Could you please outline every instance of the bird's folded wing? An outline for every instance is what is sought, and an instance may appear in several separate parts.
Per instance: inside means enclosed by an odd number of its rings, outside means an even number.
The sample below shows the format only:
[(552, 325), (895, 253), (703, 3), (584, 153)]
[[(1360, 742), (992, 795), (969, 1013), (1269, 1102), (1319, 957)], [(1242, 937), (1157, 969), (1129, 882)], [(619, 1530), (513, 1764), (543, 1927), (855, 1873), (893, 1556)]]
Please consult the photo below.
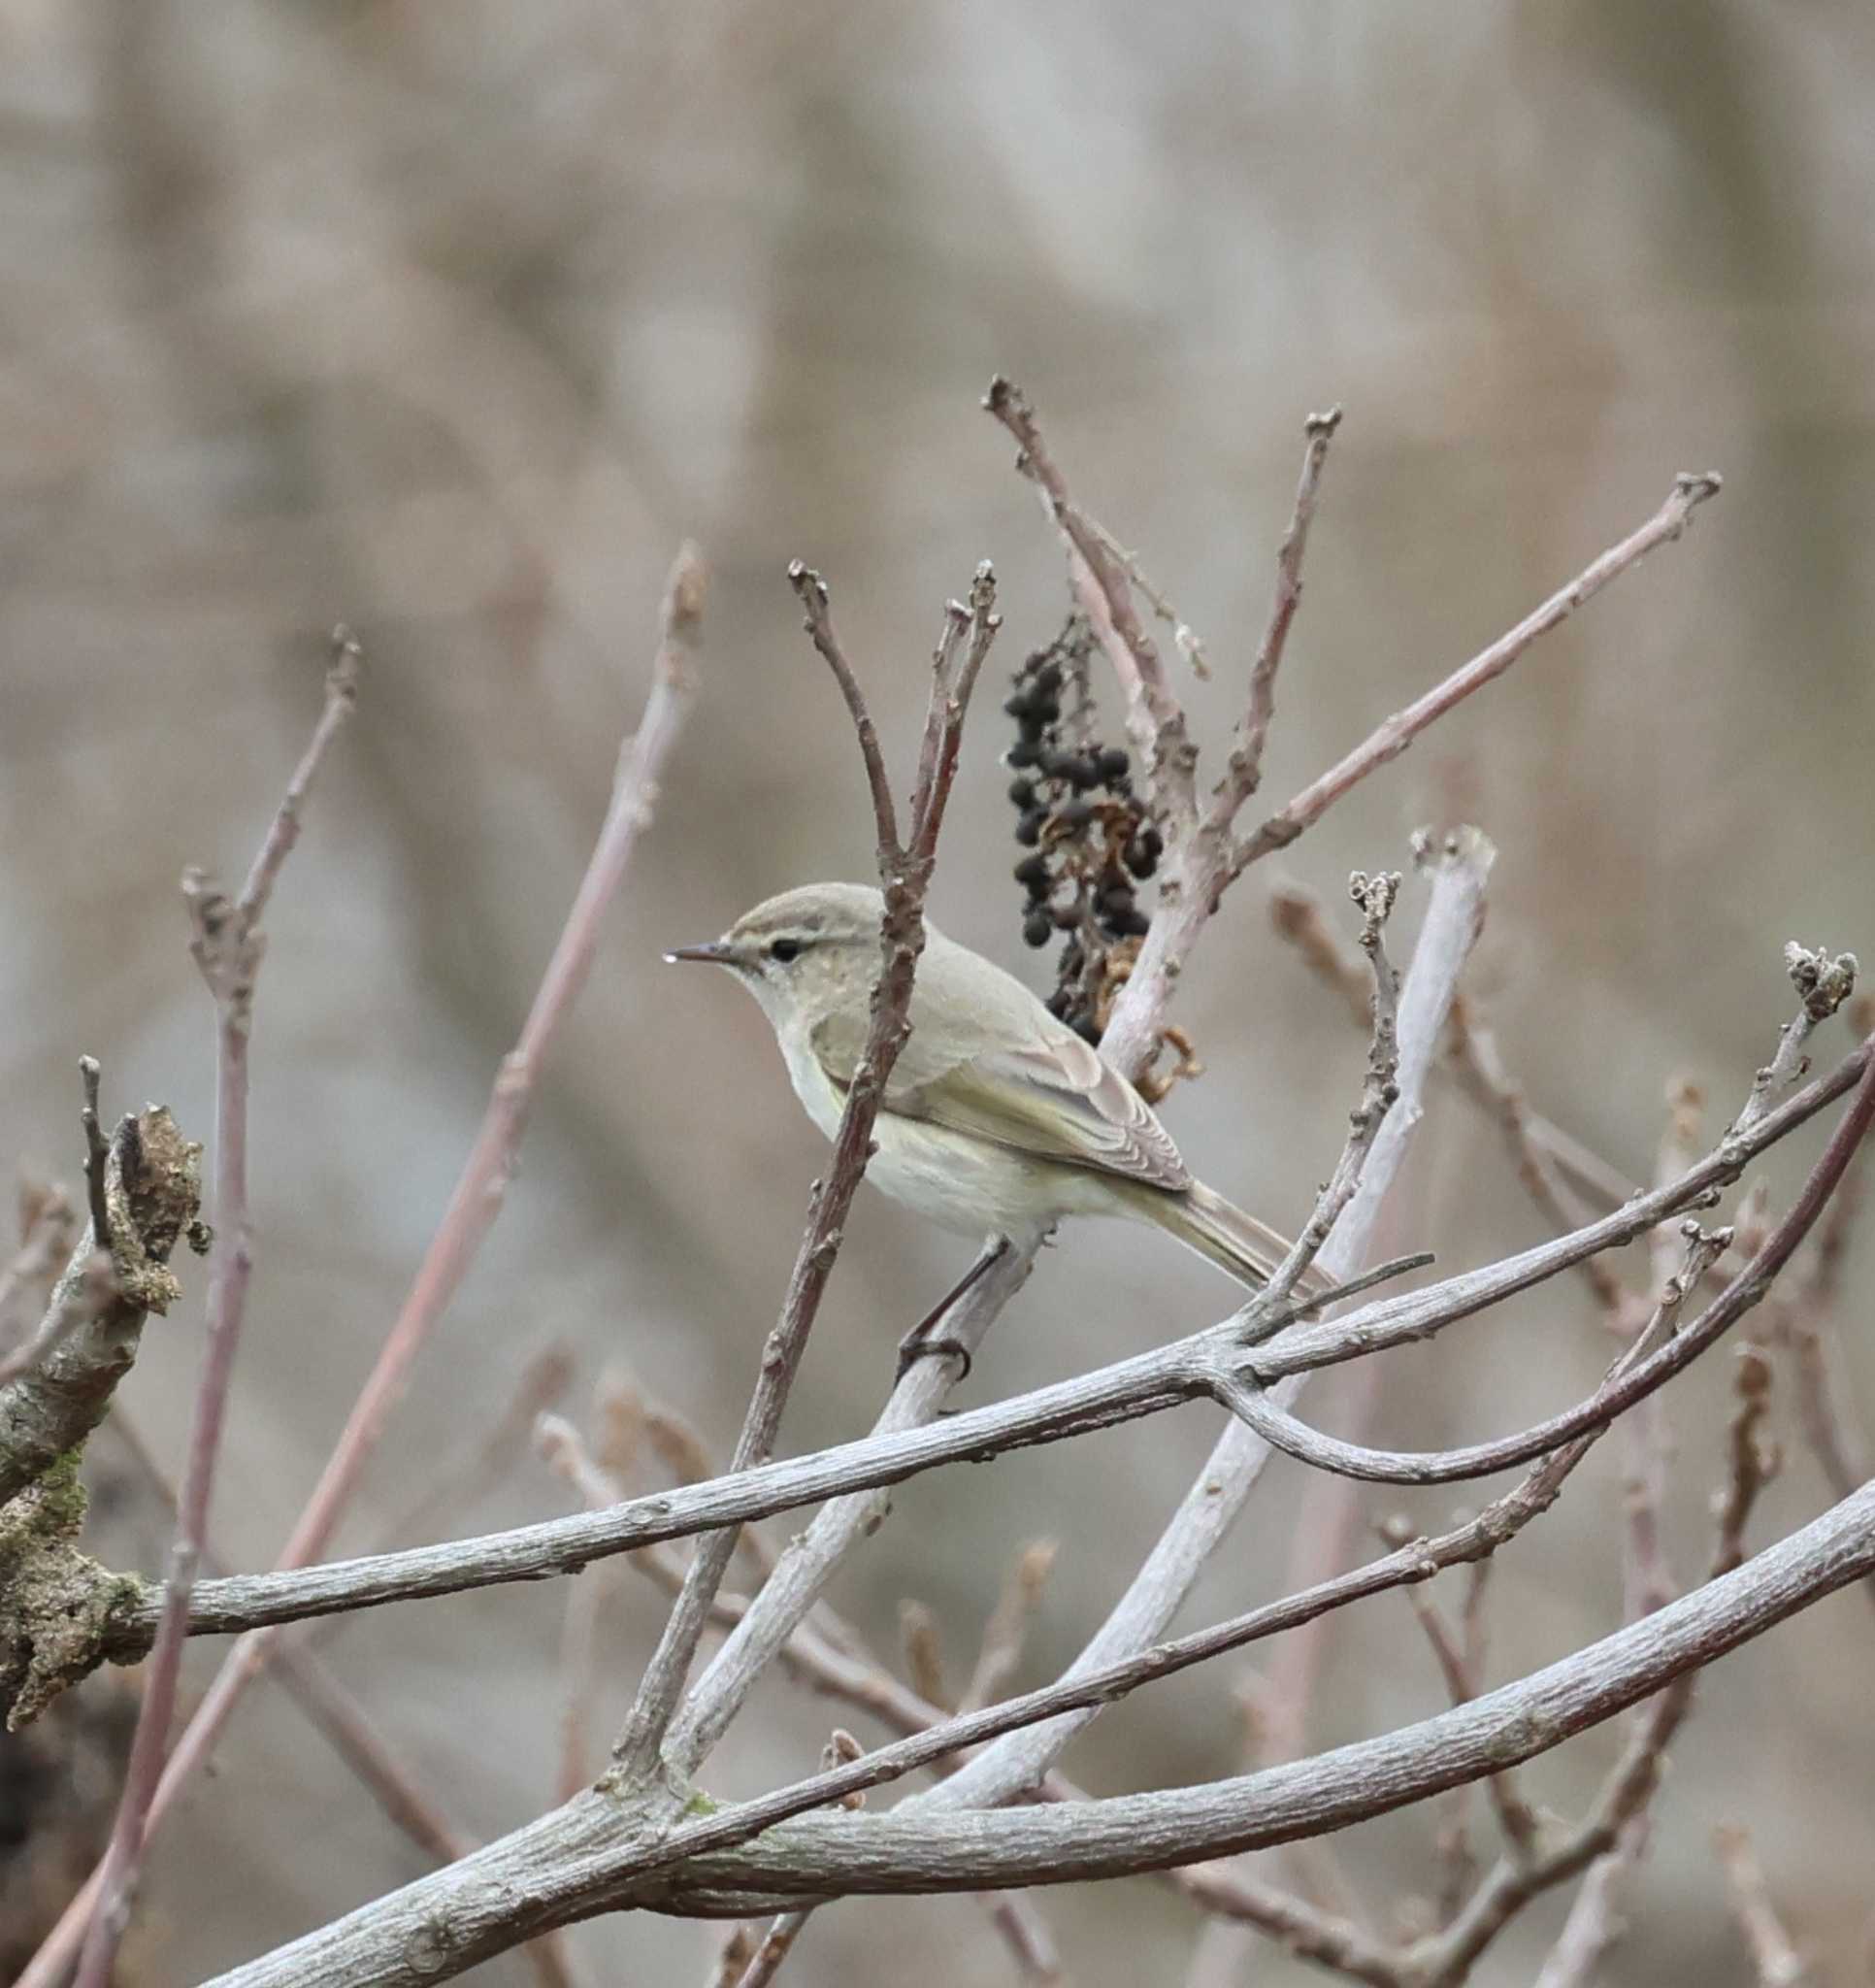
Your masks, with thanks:
[[(915, 1031), (887, 1087), (883, 1108), (901, 1116), (915, 1118), (1041, 1158), (1122, 1176), (1171, 1191), (1186, 1189), (1192, 1181), (1171, 1139), (1140, 1095), (1086, 1043), (1064, 1028), (1058, 1036), (1033, 1047), (1002, 1046), (946, 1066), (928, 1054), (920, 1058)], [(842, 1092), (852, 1080), (853, 1061), (831, 1032), (816, 1032), (813, 1044), (829, 1077)]]

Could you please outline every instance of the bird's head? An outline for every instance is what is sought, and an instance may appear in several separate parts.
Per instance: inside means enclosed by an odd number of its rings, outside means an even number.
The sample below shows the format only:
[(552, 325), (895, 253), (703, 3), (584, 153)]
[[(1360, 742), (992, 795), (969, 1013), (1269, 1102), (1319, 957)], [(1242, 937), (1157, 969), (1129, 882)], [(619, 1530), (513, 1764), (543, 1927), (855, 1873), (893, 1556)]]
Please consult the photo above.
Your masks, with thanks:
[(840, 882), (824, 882), (798, 887), (761, 903), (738, 918), (719, 940), (668, 951), (666, 961), (713, 963), (728, 969), (753, 993), (778, 1033), (795, 1023), (812, 1028), (825, 1013), (856, 1002), (863, 1010), (878, 972), (883, 898), (876, 888)]

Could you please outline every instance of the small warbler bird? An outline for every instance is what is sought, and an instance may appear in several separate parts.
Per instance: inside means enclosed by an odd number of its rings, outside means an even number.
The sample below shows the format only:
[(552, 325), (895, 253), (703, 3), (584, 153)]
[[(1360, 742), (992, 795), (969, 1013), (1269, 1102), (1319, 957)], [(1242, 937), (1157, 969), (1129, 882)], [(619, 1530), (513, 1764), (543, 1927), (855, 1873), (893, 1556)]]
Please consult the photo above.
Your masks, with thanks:
[[(1279, 1235), (1192, 1176), (1168, 1131), (1135, 1088), (1012, 975), (928, 925), (909, 1006), (910, 1034), (891, 1072), (876, 1118), (869, 1178), (901, 1203), (948, 1229), (1018, 1242), (1034, 1241), (1066, 1215), (1105, 1214), (1153, 1223), (1245, 1284), (1265, 1283), (1289, 1247)], [(883, 898), (875, 888), (829, 881), (789, 890), (749, 910), (717, 941), (672, 951), (666, 959), (720, 964), (752, 992), (773, 1029), (798, 1098), (825, 1136), (835, 1137), (871, 1026), (870, 999), (878, 972)]]

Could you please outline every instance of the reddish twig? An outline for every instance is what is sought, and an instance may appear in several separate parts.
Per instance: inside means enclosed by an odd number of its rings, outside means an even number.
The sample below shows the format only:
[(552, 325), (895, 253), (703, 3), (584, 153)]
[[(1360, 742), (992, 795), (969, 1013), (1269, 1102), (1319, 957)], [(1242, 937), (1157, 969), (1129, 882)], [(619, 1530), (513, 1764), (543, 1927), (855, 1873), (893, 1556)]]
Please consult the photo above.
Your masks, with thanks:
[[(1265, 1671), (1248, 1674), (1235, 1693), (1245, 1718), (1245, 1766), (1270, 1766), (1304, 1756), (1314, 1698), (1329, 1645), (1332, 1617), (1322, 1614), (1279, 1640)], [(1351, 1480), (1319, 1474), (1305, 1485), (1282, 1584), (1284, 1593), (1311, 1587), (1342, 1571), (1348, 1563), (1357, 1518), (1357, 1488)], [(1321, 1910), (1342, 1925), (1365, 1928), (1365, 1919), (1352, 1882), (1329, 1840), (1288, 1845), (1282, 1852), (1237, 1860), (1238, 1873), (1261, 1895), (1271, 1891), (1259, 1880), (1258, 1866), (1274, 1860), (1308, 1900), (1288, 1902), (1298, 1910)], [(1216, 1915), (1195, 1945), (1187, 1988), (1206, 1988), (1211, 1981), (1236, 1980), (1244, 1971), (1243, 1947), (1251, 1930), (1245, 1914)], [(1380, 1375), (1378, 1363), (1361, 1363), (1344, 1372), (1339, 1415), (1354, 1434), (1365, 1433), (1377, 1404)], [(1233, 1866), (1217, 1866), (1211, 1873), (1219, 1882), (1233, 1876)]]
[(773, 1981), (808, 1918), (806, 1910), (798, 1910), (777, 1915), (751, 1953), (744, 1968), (735, 1978), (734, 1988), (765, 1988)]
[[(303, 1639), (283, 1639), (275, 1657), (282, 1686), (412, 1843), (440, 1863), (453, 1862), (472, 1847), (469, 1839), (451, 1826), (392, 1755), (369, 1716)], [(119, 1403), (107, 1425), (150, 1492), (173, 1522), (179, 1504), (179, 1492), (135, 1423)], [(211, 1539), (203, 1541), (202, 1566), (214, 1571), (222, 1562)]]
[[(1439, 1670), (1452, 1706), (1468, 1704), (1481, 1690), (1480, 1617), (1484, 1572), (1491, 1563), (1483, 1561), (1474, 1564), (1467, 1591), (1464, 1631), (1455, 1632), (1429, 1587), (1413, 1586), (1405, 1592)], [(1514, 1774), (1509, 1771), (1488, 1776), (1485, 1785), (1504, 1835), (1516, 1854), (1528, 1857), (1534, 1850), (1540, 1828), (1536, 1814), (1518, 1789)], [(1404, 1530), (1392, 1524), (1382, 1528), (1382, 1537), (1391, 1546), (1404, 1543)]]
[(1275, 682), (1291, 626), (1301, 598), (1301, 566), (1329, 447), (1342, 417), (1338, 405), (1322, 414), (1309, 415), (1304, 425), (1306, 447), (1290, 523), (1278, 548), (1276, 586), (1267, 624), (1251, 672), (1248, 706), (1233, 745), (1227, 777), (1218, 786), (1212, 812), (1227, 827), (1260, 785), (1263, 760), (1273, 714)]
[[(415, 1280), (315, 1487), (276, 1565), (283, 1570), (306, 1566), (322, 1556), (413, 1367), (501, 1209), (543, 1061), (587, 977), (598, 946), (602, 919), (649, 815), (663, 771), (693, 691), (686, 660), (694, 648), (703, 601), (704, 568), (696, 548), (685, 546), (674, 567), (664, 602), (662, 639), (642, 722), (621, 754), (606, 823), (514, 1050), (503, 1061), (481, 1127)], [(263, 1630), (236, 1644), (179, 1740), (149, 1802), (148, 1825), (154, 1825), (209, 1752), (246, 1688), (267, 1662), (275, 1632)], [(76, 1931), (89, 1919), (97, 1881), (94, 1875), (45, 1942), (16, 1988), (51, 1988), (70, 1960)], [(273, 872), (261, 864), (263, 890)]]
[(956, 1708), (957, 1701), (947, 1682), (940, 1635), (936, 1615), (928, 1605), (911, 1597), (899, 1604), (899, 1631), (906, 1676), (919, 1697), (949, 1711)]
[(1799, 1988), (1811, 1978), (1808, 1965), (1790, 1938), (1773, 1904), (1748, 1830), (1742, 1824), (1727, 1823), (1713, 1829), (1714, 1849), (1724, 1871), (1732, 1910), (1753, 1960), (1759, 1988)]
[(983, 404), (1020, 445), (1016, 467), (1036, 484), (1069, 548), (1070, 572), (1126, 693), (1128, 731), (1148, 772), (1158, 809), (1181, 836), (1196, 814), (1194, 777), (1197, 755), (1183, 712), (1156, 647), (1135, 609), (1126, 565), (1112, 550), (1113, 540), (1075, 506), (1043, 440), (1032, 407), (1019, 387), (999, 375), (991, 382)]
[[(1217, 810), (1168, 850), (1161, 905), (1112, 1015), (1102, 1046), (1121, 1068), (1135, 1076), (1157, 1049), (1157, 1023), (1192, 945), (1232, 881), (1254, 861), (1291, 844), (1365, 777), (1402, 752), (1416, 736), (1513, 665), (1536, 640), (1657, 547), (1681, 536), (1694, 510), (1720, 487), (1717, 477), (1681, 477), (1671, 496), (1652, 519), (1603, 554), (1523, 621), (1391, 719), (1245, 839), (1234, 841), (1232, 828)], [(1172, 735), (1171, 750), (1183, 745), (1182, 728)]]
[[(367, 1551), (386, 1551), (443, 1529), (451, 1515), (458, 1516), (494, 1493), (527, 1455), (538, 1418), (558, 1404), (574, 1380), (575, 1356), (567, 1342), (550, 1337), (527, 1355), (507, 1393), (500, 1413), (484, 1427), (468, 1430), (451, 1451), (441, 1458), (406, 1506), (373, 1527)], [(313, 1626), (309, 1640), (320, 1644), (343, 1628), (342, 1617)]]
[(58, 1183), (30, 1181), (21, 1177), (18, 1219), (20, 1247), (0, 1275), (0, 1352), (7, 1356), (0, 1368), (0, 1386), (18, 1375), (37, 1354), (15, 1366), (25, 1334), (23, 1322), (16, 1316), (23, 1304), (28, 1317), (35, 1311), (43, 1313), (55, 1279), (69, 1256), (75, 1237), (77, 1219), (68, 1191)]
[[(209, 1290), (207, 1332), (164, 1598), (121, 1797), (77, 1975), (77, 1988), (107, 1988), (153, 1820), (151, 1808), (168, 1747), (191, 1593), (201, 1556), (252, 1264), (247, 1172), (248, 1062), (254, 986), (264, 948), (260, 920), (282, 864), (298, 837), (301, 809), (325, 752), (355, 707), (360, 655), (356, 643), (341, 629), (327, 675), (323, 712), (237, 901), (231, 904), (192, 870), (182, 880), (196, 931), (191, 948), (214, 1001), (217, 1014), (216, 1141), (213, 1205), (219, 1241)], [(88, 1170), (101, 1188), (103, 1168), (94, 1155)], [(95, 1128), (95, 1109), (87, 1104), (87, 1126)]]
[(995, 1701), (1008, 1685), (1019, 1667), (1029, 1623), (1036, 1610), (1058, 1550), (1054, 1540), (1040, 1540), (1024, 1546), (1005, 1579), (997, 1605), (985, 1626), (976, 1665), (958, 1704), (965, 1711)]
[(1681, 538), (1695, 508), (1718, 492), (1722, 480), (1714, 474), (1682, 474), (1666, 501), (1649, 521), (1605, 552), (1507, 633), (1383, 724), (1339, 762), (1308, 785), (1232, 852), (1226, 881), (1264, 856), (1292, 844), (1356, 784), (1406, 749), (1418, 735), (1466, 698), (1504, 673), (1539, 639), (1658, 547)]

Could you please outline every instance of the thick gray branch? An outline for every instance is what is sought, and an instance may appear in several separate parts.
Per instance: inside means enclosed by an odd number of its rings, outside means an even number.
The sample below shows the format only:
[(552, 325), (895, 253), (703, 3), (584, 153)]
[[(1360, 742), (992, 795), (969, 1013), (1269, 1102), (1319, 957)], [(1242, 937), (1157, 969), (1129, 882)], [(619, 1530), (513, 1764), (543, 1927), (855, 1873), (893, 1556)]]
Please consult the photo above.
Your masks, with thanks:
[(112, 1260), (108, 1288), (98, 1289), (88, 1274), (97, 1242), (89, 1224), (52, 1296), (48, 1322), (57, 1342), (37, 1364), (0, 1391), (0, 1504), (12, 1498), (42, 1475), (61, 1454), (82, 1442), (106, 1412), (115, 1387), (133, 1365), (147, 1313), (165, 1310), (180, 1288), (165, 1266), (178, 1239), (197, 1217), (200, 1200), (200, 1146), (183, 1139), (166, 1108), (152, 1107), (120, 1122), (110, 1143), (101, 1190), (111, 1231)]
[[(1351, 1193), (1344, 1199), (1319, 1261), (1332, 1276), (1351, 1276), (1363, 1262), (1386, 1188), (1396, 1176), (1421, 1113), (1420, 1096), (1441, 1036), (1460, 972), (1475, 938), (1494, 848), (1477, 831), (1462, 831), (1437, 860), (1431, 902), (1398, 1009), (1396, 1096), (1380, 1121)], [(1069, 1680), (1149, 1646), (1159, 1638), (1250, 1495), (1272, 1452), (1263, 1439), (1234, 1419), (1228, 1425), (1162, 1537), (1106, 1620), (1066, 1674)], [(978, 1755), (942, 1785), (918, 1799), (917, 1806), (992, 1806), (1036, 1782), (1097, 1710), (1091, 1707), (1040, 1727), (1026, 1728)], [(1305, 1382), (1299, 1374), (1277, 1391), (1281, 1407), (1290, 1407)]]
[[(1209, 1390), (1216, 1356), (1237, 1345), (1241, 1323), (1234, 1321), (1087, 1375), (922, 1427), (884, 1431), (858, 1441), (752, 1471), (502, 1533), (364, 1558), (198, 1583), (191, 1607), (191, 1633), (224, 1634), (318, 1614), (571, 1573), (600, 1557), (903, 1480), (936, 1465), (1062, 1437), (1157, 1411)], [(1450, 1323), (1560, 1273), (1594, 1252), (1628, 1242), (1738, 1177), (1749, 1162), (1855, 1085), (1871, 1057), (1865, 1044), (1740, 1136), (1730, 1137), (1688, 1173), (1579, 1231), (1401, 1298), (1378, 1301), (1326, 1326), (1297, 1326), (1246, 1357), (1260, 1377), (1345, 1359), (1373, 1346), (1426, 1338)], [(147, 1647), (161, 1599), (156, 1590), (118, 1613), (106, 1656), (125, 1660)], [(898, 1393), (905, 1397), (921, 1378), (915, 1370)]]
[(458, 1973), (545, 1928), (621, 1906), (740, 1912), (776, 1898), (801, 1900), (867, 1893), (931, 1892), (1098, 1878), (1164, 1868), (1329, 1832), (1516, 1765), (1610, 1717), (1875, 1568), (1875, 1484), (1869, 1485), (1739, 1569), (1525, 1679), (1398, 1732), (1235, 1779), (1093, 1802), (989, 1812), (821, 1813), (783, 1823), (732, 1849), (707, 1847), (747, 1826), (735, 1809), (697, 1819), (654, 1849), (623, 1831), (614, 1806), (588, 1795), (474, 1856), (218, 1979), (212, 1988), (419, 1987)]

